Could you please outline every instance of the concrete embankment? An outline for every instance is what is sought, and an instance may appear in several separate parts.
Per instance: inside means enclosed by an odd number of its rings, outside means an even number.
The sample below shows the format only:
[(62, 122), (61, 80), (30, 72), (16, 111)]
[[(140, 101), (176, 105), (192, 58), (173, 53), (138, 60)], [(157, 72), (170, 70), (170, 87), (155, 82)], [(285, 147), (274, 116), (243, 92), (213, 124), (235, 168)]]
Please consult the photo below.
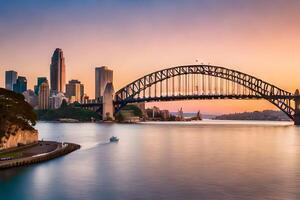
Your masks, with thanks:
[[(0, 161), (0, 169), (22, 166), (38, 163), (49, 160), (65, 155), (74, 151), (80, 148), (80, 145), (72, 143), (66, 143), (60, 144), (62, 143), (57, 143), (57, 147), (53, 150), (49, 152), (43, 153), (38, 153), (34, 155), (26, 157), (24, 157), (8, 160), (4, 160)], [(46, 140), (45, 142), (41, 142), (43, 143), (47, 143)], [(53, 143), (55, 142), (50, 142)]]

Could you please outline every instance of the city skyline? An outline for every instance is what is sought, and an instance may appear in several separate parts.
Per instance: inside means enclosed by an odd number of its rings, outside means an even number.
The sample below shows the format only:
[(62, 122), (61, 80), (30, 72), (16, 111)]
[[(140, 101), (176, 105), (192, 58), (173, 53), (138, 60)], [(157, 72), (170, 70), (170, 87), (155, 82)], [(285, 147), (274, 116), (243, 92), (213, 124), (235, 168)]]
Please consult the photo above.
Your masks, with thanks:
[[(50, 0), (35, 4), (29, 0), (26, 9), (20, 10), (21, 6), (3, 2), (0, 24), (7, 29), (1, 31), (2, 36), (0, 41), (3, 45), (0, 55), (0, 74), (1, 72), (0, 85), (4, 87), (4, 74), (6, 70), (14, 70), (28, 78), (28, 88), (32, 88), (36, 81), (36, 77), (45, 76), (50, 80), (48, 69), (52, 52), (56, 48), (62, 48), (64, 52), (66, 61), (66, 80), (79, 79), (86, 87), (86, 93), (93, 98), (95, 89), (94, 82), (94, 68), (99, 66), (108, 65), (114, 72), (115, 79), (114, 83), (115, 90), (144, 75), (163, 68), (181, 65), (201, 63), (224, 66), (254, 75), (291, 92), (300, 87), (300, 81), (297, 76), (300, 72), (298, 55), (300, 42), (298, 38), (299, 32), (299, 1), (274, 1), (270, 2), (254, 1), (249, 2), (231, 1), (204, 1), (183, 3), (178, 0), (168, 4), (156, 1), (150, 2), (142, 2), (137, 5), (117, 3), (88, 1), (84, 4), (78, 1), (71, 5), (64, 2), (61, 9), (49, 4)], [(174, 102), (160, 103), (161, 107), (170, 108), (182, 104), (183, 110), (206, 110), (210, 113), (220, 112), (224, 113), (249, 110), (276, 109), (266, 101), (235, 101), (234, 105), (229, 101), (194, 101), (192, 106), (187, 102)], [(11, 16), (14, 10), (20, 11), (18, 15)], [(17, 30), (26, 26), (23, 33)], [(9, 24), (4, 19), (12, 18)], [(28, 20), (18, 27), (23, 20)], [(48, 10), (42, 10), (46, 5)], [(78, 15), (78, 8), (82, 9)]]
[(300, 199), (300, 133), (300, 0), (0, 0), (0, 193), (1, 199), (26, 200), (99, 200), (127, 200), (136, 199), (151, 200), (220, 199), (224, 200), (241, 199), (280, 199), (287, 200)]

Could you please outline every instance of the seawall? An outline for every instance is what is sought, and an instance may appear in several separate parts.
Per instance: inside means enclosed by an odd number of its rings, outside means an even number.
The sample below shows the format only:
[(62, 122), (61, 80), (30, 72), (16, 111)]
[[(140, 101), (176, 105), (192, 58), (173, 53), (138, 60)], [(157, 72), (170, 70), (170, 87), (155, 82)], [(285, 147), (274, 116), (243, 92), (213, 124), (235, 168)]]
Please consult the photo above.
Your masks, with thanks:
[(52, 151), (48, 153), (38, 155), (30, 157), (27, 157), (16, 159), (4, 161), (0, 161), (0, 169), (4, 169), (9, 168), (23, 166), (38, 163), (46, 161), (65, 155), (74, 151), (80, 149), (80, 145), (72, 143), (64, 143), (62, 147), (59, 147), (53, 151)]

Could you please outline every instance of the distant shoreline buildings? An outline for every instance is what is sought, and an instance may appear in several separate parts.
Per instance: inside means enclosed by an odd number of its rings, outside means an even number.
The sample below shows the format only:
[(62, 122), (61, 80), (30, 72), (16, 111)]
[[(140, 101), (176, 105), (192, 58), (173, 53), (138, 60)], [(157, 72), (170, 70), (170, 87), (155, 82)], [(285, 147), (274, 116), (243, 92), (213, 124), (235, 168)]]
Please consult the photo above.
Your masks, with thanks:
[(70, 101), (70, 103), (79, 102), (83, 102), (84, 92), (84, 86), (80, 81), (76, 80), (70, 80), (66, 86), (66, 97), (68, 97)]
[(47, 80), (45, 81), (41, 84), (39, 88), (38, 101), (38, 108), (41, 110), (45, 110), (49, 109), (49, 101), (50, 93), (48, 81)]
[(26, 77), (22, 76), (18, 76), (18, 77), (15, 84), (13, 86), (13, 91), (17, 92), (18, 93), (22, 93), (26, 91), (27, 89), (27, 81)]
[(9, 90), (13, 90), (13, 87), (17, 80), (17, 72), (12, 70), (8, 71), (6, 71), (5, 74), (5, 88)]
[(81, 81), (73, 79), (69, 80), (66, 84), (66, 67), (64, 54), (62, 49), (56, 48), (52, 54), (50, 66), (50, 77), (49, 82), (46, 76), (37, 77), (37, 81), (32, 90), (27, 88), (27, 79), (23, 76), (18, 76), (17, 71), (11, 70), (5, 72), (5, 88), (22, 94), (24, 95), (26, 101), (32, 105), (36, 109), (44, 110), (51, 109), (59, 109), (64, 99), (68, 104), (77, 102), (80, 103), (101, 102), (106, 104), (104, 104), (103, 114), (109, 118), (113, 118), (112, 102), (114, 92), (113, 83), (113, 71), (106, 66), (98, 67), (95, 68), (95, 99), (91, 101), (85, 93), (84, 85)]
[(10, 70), (5, 72), (5, 88), (9, 90), (11, 90), (18, 93), (22, 93), (26, 91), (27, 89), (27, 81), (26, 77), (22, 76), (18, 76), (18, 73), (16, 71)]
[[(103, 120), (114, 120), (114, 107), (113, 103), (114, 97), (113, 74), (113, 70), (109, 69), (107, 66), (95, 67), (95, 99), (90, 100), (88, 96), (84, 92), (85, 89), (80, 80), (71, 79), (65, 84), (66, 76), (66, 67), (62, 49), (56, 48), (51, 58), (50, 71), (50, 81), (48, 81), (46, 76), (37, 77), (37, 81), (34, 90), (28, 89), (27, 91), (27, 79), (23, 76), (18, 76), (17, 71), (10, 70), (5, 72), (5, 87), (10, 90), (13, 90), (24, 95), (26, 101), (32, 105), (36, 109), (42, 110), (57, 109), (61, 107), (63, 101), (65, 101), (69, 104), (80, 103), (102, 103), (101, 114)], [(182, 109), (179, 110), (177, 115), (173, 115), (167, 110), (161, 110), (155, 106), (151, 109), (145, 109), (145, 103), (133, 104), (138, 107), (146, 118), (152, 120), (175, 121), (183, 121), (187, 120), (183, 115)], [(192, 118), (197, 120), (201, 119), (200, 111), (197, 116)], [(125, 112), (125, 116), (129, 117), (133, 114), (129, 112)]]
[(39, 89), (42, 83), (48, 80), (47, 79), (46, 77), (38, 77), (37, 80), (37, 85), (34, 86), (34, 91), (37, 96), (39, 93)]

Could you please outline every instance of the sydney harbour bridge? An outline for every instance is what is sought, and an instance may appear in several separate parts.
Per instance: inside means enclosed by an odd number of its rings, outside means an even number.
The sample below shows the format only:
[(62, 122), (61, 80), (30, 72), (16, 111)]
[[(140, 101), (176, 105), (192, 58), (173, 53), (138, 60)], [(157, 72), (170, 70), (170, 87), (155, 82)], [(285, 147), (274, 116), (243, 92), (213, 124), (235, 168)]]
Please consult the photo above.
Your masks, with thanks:
[[(292, 93), (284, 90), (276, 86), (261, 79), (239, 71), (223, 67), (208, 65), (188, 65), (163, 69), (146, 75), (128, 84), (113, 94), (112, 104), (115, 114), (126, 105), (131, 103), (163, 101), (190, 100), (232, 99), (242, 100), (259, 99), (265, 99), (271, 103), (287, 115), (296, 125), (300, 125), (300, 100), (299, 89)], [(108, 102), (99, 102), (95, 103), (82, 104), (81, 107), (97, 107), (99, 111), (103, 109), (103, 104)]]

